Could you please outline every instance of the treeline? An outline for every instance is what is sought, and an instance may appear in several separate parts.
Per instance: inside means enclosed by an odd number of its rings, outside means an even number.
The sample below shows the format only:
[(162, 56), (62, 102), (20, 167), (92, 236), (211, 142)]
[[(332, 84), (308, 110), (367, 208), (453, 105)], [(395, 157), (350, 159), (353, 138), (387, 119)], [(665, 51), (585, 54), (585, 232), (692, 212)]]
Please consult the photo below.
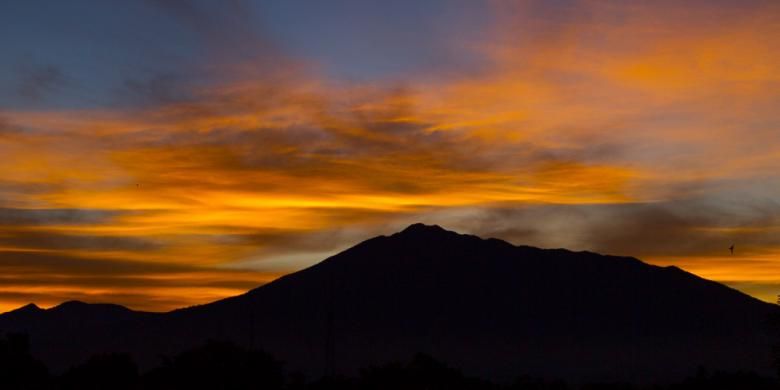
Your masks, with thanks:
[[(10, 334), (0, 338), (0, 389), (49, 390), (182, 390), (239, 390), (259, 389), (268, 390), (323, 390), (328, 389), (407, 390), (487, 390), (544, 389), (633, 389), (632, 385), (621, 383), (597, 383), (572, 387), (564, 382), (521, 377), (512, 384), (500, 385), (466, 375), (427, 355), (418, 354), (406, 362), (395, 362), (364, 369), (355, 377), (325, 377), (310, 381), (301, 374), (286, 373), (282, 363), (263, 351), (246, 349), (229, 343), (212, 342), (163, 360), (159, 366), (142, 374), (130, 355), (120, 353), (97, 355), (59, 375), (52, 375), (44, 365), (30, 354), (28, 337), (21, 334)], [(641, 387), (655, 389), (777, 389), (779, 384), (773, 379), (750, 373), (701, 372), (681, 383), (669, 386)]]

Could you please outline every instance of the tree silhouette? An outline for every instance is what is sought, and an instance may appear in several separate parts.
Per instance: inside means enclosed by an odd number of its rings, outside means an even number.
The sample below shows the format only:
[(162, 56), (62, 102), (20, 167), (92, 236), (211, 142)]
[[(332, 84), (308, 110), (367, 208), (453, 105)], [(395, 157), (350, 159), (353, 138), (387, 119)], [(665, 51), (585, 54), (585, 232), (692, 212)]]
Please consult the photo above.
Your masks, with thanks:
[(360, 389), (382, 390), (401, 389), (417, 390), (456, 389), (489, 389), (493, 386), (486, 382), (464, 376), (461, 371), (450, 367), (426, 354), (416, 354), (408, 364), (390, 363), (382, 366), (365, 369), (361, 372)]
[(771, 378), (763, 377), (753, 372), (730, 372), (718, 371), (710, 372), (706, 369), (700, 368), (696, 376), (689, 378), (681, 384), (672, 388), (677, 389), (711, 389), (716, 390), (721, 389), (725, 390), (738, 389), (766, 390), (777, 389), (777, 384)]
[(60, 381), (62, 390), (128, 390), (137, 389), (139, 385), (139, 378), (138, 369), (131, 356), (126, 354), (115, 353), (109, 354), (95, 355), (83, 364), (72, 368), (62, 375)]
[(540, 378), (533, 377), (524, 375), (516, 378), (514, 382), (506, 389), (511, 390), (566, 390), (570, 388), (564, 381), (547, 381)]
[(30, 355), (30, 346), (29, 337), (25, 334), (9, 333), (0, 339), (0, 388), (5, 389), (33, 390), (50, 388), (51, 383), (50, 376), (45, 365)]
[(240, 390), (247, 389), (281, 389), (285, 383), (281, 363), (269, 355), (261, 351), (242, 348), (230, 343), (210, 341), (204, 346), (184, 352), (172, 359), (167, 359), (162, 366), (149, 372), (143, 379), (145, 389), (163, 389), (167, 390), (178, 389)]

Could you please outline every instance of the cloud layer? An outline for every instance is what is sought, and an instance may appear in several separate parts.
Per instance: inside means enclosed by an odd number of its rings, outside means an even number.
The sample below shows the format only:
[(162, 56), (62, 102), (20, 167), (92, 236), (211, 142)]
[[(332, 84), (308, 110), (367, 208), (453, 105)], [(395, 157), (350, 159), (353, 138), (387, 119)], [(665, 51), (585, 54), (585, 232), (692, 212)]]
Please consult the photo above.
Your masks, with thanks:
[[(763, 299), (773, 300), (779, 281), (780, 251), (780, 177), (776, 169), (780, 156), (780, 72), (780, 8), (772, 2), (625, 3), (577, 1), (555, 2), (496, 2), (484, 5), (496, 21), (486, 30), (445, 43), (480, 61), (481, 66), (461, 72), (411, 73), (399, 80), (378, 78), (357, 82), (330, 77), (314, 61), (291, 55), (253, 23), (251, 9), (239, 1), (218, 11), (156, 0), (143, 8), (162, 19), (204, 53), (190, 67), (121, 76), (112, 106), (0, 108), (0, 242), (0, 310), (35, 300), (47, 306), (68, 299), (113, 301), (148, 310), (164, 310), (236, 294), (283, 273), (296, 270), (372, 235), (388, 233), (410, 222), (436, 222), (471, 233), (507, 239), (518, 244), (562, 247), (638, 256), (652, 262), (677, 265), (701, 275), (725, 281)], [(80, 87), (55, 66), (30, 69), (17, 99), (42, 98), (53, 90)], [(735, 242), (735, 256), (726, 250)]]

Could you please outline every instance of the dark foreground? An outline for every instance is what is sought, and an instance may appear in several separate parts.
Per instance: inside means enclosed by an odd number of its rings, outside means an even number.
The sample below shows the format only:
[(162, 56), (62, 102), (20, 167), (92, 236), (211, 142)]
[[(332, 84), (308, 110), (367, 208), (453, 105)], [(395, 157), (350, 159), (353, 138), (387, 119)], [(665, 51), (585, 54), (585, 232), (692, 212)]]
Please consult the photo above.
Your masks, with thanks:
[(622, 389), (779, 389), (780, 385), (775, 378), (764, 377), (752, 372), (711, 372), (701, 369), (682, 382), (670, 384), (659, 384), (636, 386), (629, 383), (587, 383), (574, 386), (565, 382), (519, 375), (511, 384), (499, 384), (465, 375), (460, 370), (452, 368), (428, 355), (418, 354), (403, 362), (393, 362), (361, 369), (357, 375), (350, 377), (324, 375), (318, 378), (308, 378), (299, 373), (286, 371), (283, 363), (263, 351), (246, 349), (227, 342), (211, 342), (171, 357), (161, 356), (159, 366), (141, 373), (130, 355), (122, 353), (96, 355), (58, 375), (51, 374), (45, 365), (30, 354), (28, 336), (21, 334), (10, 334), (0, 339), (0, 388), (9, 390), (24, 389), (132, 390), (151, 389), (385, 389), (427, 390), (438, 389)]

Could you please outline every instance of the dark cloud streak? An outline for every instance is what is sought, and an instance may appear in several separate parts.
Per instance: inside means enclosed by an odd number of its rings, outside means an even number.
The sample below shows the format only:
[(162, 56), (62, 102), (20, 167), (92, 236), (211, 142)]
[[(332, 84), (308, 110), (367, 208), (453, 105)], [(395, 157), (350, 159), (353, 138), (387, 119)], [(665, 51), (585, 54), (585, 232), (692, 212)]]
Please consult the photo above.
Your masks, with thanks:
[(748, 201), (738, 207), (700, 198), (663, 201), (664, 202), (593, 205), (529, 205), (488, 207), (464, 214), (469, 221), (463, 220), (454, 213), (455, 217), (442, 217), (459, 226), (482, 235), (506, 239), (515, 243), (580, 249), (612, 254), (648, 257), (725, 256), (729, 245), (736, 242), (741, 254), (760, 254), (780, 246), (780, 204), (771, 200), (758, 200)]
[[(272, 280), (276, 275), (241, 269), (226, 269), (146, 262), (109, 258), (90, 259), (56, 253), (16, 252), (0, 252), (0, 301), (22, 304), (33, 302), (45, 305), (54, 305), (70, 300), (81, 300), (89, 302), (108, 302), (126, 305), (136, 309), (147, 310), (182, 307), (198, 303), (205, 297), (213, 299), (223, 295), (225, 291), (232, 291), (237, 294)], [(212, 290), (222, 291), (216, 295)]]
[(17, 78), (17, 91), (22, 98), (34, 101), (39, 101), (45, 99), (47, 95), (54, 92), (67, 85), (68, 78), (60, 67), (52, 64), (43, 65), (39, 64), (20, 64), (17, 68), (18, 77)]
[(73, 224), (98, 224), (106, 222), (121, 215), (129, 213), (127, 211), (109, 210), (71, 209), (31, 209), (9, 208), (0, 208), (0, 226), (19, 225), (31, 225), (35, 226), (46, 225)]
[(20, 229), (0, 229), (0, 246), (22, 249), (45, 250), (74, 250), (97, 251), (135, 251), (140, 252), (160, 249), (162, 245), (151, 238), (142, 238), (106, 235), (78, 235), (47, 231), (35, 231)]

